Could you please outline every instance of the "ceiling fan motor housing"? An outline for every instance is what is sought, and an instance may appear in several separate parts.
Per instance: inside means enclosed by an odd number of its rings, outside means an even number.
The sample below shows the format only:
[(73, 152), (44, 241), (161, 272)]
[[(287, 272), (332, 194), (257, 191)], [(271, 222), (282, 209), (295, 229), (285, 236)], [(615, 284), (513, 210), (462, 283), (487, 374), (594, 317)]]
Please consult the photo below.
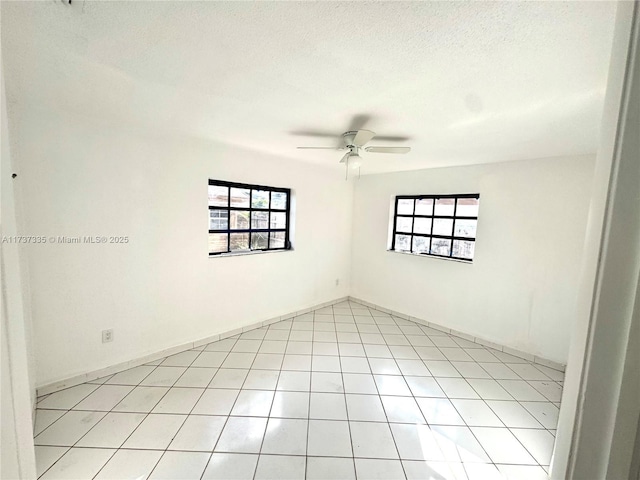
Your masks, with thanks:
[(343, 134), (343, 138), (346, 146), (350, 148), (355, 147), (354, 142), (355, 137), (358, 132), (356, 131), (348, 131)]

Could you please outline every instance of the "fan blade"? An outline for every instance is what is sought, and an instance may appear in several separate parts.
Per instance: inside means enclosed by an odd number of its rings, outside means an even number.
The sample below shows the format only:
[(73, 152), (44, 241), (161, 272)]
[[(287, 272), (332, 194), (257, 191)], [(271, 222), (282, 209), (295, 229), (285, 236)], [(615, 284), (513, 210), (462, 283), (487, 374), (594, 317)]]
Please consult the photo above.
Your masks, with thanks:
[(375, 132), (374, 132), (367, 130), (358, 130), (354, 138), (353, 143), (355, 145), (359, 147), (362, 146), (367, 143), (375, 136)]
[(301, 136), (308, 136), (326, 138), (339, 138), (341, 134), (337, 134), (330, 132), (323, 131), (307, 130), (296, 130), (288, 132), (292, 135)]
[(296, 130), (288, 132), (292, 135), (311, 137), (329, 138), (333, 138), (337, 143), (335, 148), (340, 149), (345, 146), (344, 145), (343, 139), (341, 134), (337, 134), (325, 131), (309, 130)]
[(372, 153), (384, 153), (403, 154), (407, 153), (412, 149), (409, 147), (378, 147), (373, 146), (369, 147), (366, 147), (365, 150)]
[(375, 140), (382, 141), (405, 141), (410, 140), (410, 137), (404, 136), (383, 136), (377, 135)]
[(349, 157), (351, 152), (347, 152), (342, 158), (339, 163), (345, 163), (348, 157)]
[(357, 131), (362, 129), (366, 123), (368, 123), (372, 116), (365, 114), (358, 114), (353, 117), (347, 130), (348, 131)]
[(346, 148), (328, 147), (322, 147), (304, 146), (295, 147), (298, 149), (320, 149), (339, 150), (343, 150)]

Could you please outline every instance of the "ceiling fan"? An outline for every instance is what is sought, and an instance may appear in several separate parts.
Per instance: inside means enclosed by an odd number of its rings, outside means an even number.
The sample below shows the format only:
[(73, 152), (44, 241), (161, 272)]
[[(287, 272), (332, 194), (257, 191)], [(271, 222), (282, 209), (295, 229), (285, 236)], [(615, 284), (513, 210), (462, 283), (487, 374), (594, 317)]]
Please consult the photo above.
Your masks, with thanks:
[[(369, 146), (364, 146), (375, 137), (380, 140), (393, 141), (400, 141), (407, 140), (409, 137), (393, 136), (376, 136), (375, 132), (361, 128), (365, 122), (370, 118), (365, 115), (358, 115), (352, 120), (350, 129), (341, 135), (339, 145), (335, 147), (322, 147), (302, 146), (296, 147), (299, 149), (322, 149), (347, 151), (339, 162), (345, 164), (347, 168), (350, 166), (355, 169), (359, 168), (362, 164), (362, 158), (359, 154), (363, 151), (370, 153), (407, 154), (412, 149), (409, 147)], [(335, 137), (335, 135), (330, 133), (310, 131), (291, 132), (297, 135), (328, 137)]]

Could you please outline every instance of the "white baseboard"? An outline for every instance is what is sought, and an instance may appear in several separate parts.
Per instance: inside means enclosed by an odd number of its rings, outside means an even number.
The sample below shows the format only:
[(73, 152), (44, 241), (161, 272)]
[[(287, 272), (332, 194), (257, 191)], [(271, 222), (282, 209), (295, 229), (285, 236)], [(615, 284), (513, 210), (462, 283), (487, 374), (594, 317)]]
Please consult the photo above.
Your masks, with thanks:
[(525, 352), (495, 343), (488, 340), (461, 332), (415, 317), (379, 306), (375, 304), (350, 296), (349, 300), (379, 311), (423, 325), (461, 338), (517, 357), (563, 372), (565, 371), (566, 365), (556, 362)]
[(215, 335), (178, 345), (156, 352), (100, 369), (87, 372), (37, 387), (37, 397), (47, 395), (73, 386), (88, 382), (157, 360), (187, 350), (200, 347), (207, 344), (242, 333), (310, 312), (314, 310), (349, 300), (379, 311), (429, 327), (496, 350), (557, 370), (565, 372), (565, 365), (537, 356), (495, 343), (488, 340), (461, 332), (415, 317), (399, 312), (353, 297), (348, 296), (315, 305), (280, 316), (251, 324)]
[(72, 376), (64, 379), (46, 384), (36, 388), (38, 397), (45, 395), (77, 385), (88, 382), (157, 360), (187, 350), (200, 347), (204, 345), (248, 331), (272, 324), (273, 323), (307, 313), (313, 310), (336, 304), (348, 300), (349, 297), (343, 297), (334, 300), (315, 305), (283, 315), (254, 323), (215, 335), (171, 347), (107, 367)]

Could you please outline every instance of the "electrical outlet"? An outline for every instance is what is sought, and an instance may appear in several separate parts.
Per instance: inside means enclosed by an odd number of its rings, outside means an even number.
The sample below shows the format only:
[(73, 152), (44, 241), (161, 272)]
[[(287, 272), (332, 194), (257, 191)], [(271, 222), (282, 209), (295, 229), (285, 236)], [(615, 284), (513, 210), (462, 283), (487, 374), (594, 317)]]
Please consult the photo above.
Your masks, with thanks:
[(335, 285), (338, 286), (339, 286), (339, 283), (340, 281), (338, 277), (335, 281)]
[(103, 330), (102, 333), (102, 343), (106, 343), (114, 341), (113, 340), (113, 335), (114, 337), (113, 329), (109, 329), (107, 330)]

